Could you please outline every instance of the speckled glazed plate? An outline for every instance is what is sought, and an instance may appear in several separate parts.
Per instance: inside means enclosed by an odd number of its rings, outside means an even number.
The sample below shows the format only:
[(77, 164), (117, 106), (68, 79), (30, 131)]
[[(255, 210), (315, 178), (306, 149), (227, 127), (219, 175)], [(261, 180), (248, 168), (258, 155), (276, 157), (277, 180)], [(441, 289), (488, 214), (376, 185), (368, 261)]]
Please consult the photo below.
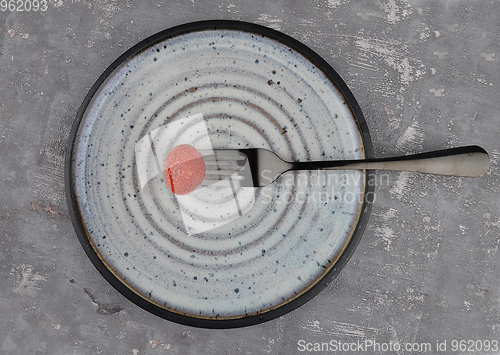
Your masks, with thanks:
[(333, 280), (355, 249), (368, 218), (370, 206), (364, 199), (374, 190), (366, 171), (306, 172), (285, 173), (273, 184), (260, 189), (240, 188), (230, 193), (222, 186), (214, 195), (200, 188), (188, 196), (177, 196), (166, 188), (161, 172), (166, 154), (176, 145), (185, 144), (212, 149), (256, 147), (272, 150), (285, 160), (359, 159), (372, 157), (371, 141), (361, 111), (346, 85), (332, 68), (309, 48), (282, 33), (253, 24), (230, 21), (208, 21), (182, 25), (157, 34), (139, 43), (121, 56), (99, 78), (83, 102), (74, 125), (67, 157), (67, 198), (76, 232), (88, 256), (106, 279), (132, 302), (157, 315), (175, 322), (199, 327), (220, 328), (240, 327), (260, 323), (280, 316), (307, 302)]

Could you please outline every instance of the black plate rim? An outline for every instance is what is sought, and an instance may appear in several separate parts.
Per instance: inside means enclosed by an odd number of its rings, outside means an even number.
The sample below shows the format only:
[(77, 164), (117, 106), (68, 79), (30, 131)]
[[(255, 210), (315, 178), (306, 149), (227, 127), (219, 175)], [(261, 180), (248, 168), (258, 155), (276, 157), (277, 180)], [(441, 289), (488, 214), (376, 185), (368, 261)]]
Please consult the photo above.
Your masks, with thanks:
[(188, 23), (176, 26), (157, 33), (143, 40), (129, 49), (116, 59), (101, 75), (93, 85), (85, 97), (77, 113), (70, 135), (65, 160), (65, 193), (70, 217), (79, 241), (88, 257), (99, 272), (116, 290), (129, 300), (141, 308), (155, 315), (173, 322), (193, 327), (219, 329), (237, 328), (260, 324), (282, 316), (294, 310), (312, 299), (334, 280), (352, 256), (362, 237), (370, 215), (372, 204), (369, 197), (374, 195), (374, 176), (369, 169), (365, 174), (365, 197), (356, 227), (352, 234), (351, 239), (334, 265), (321, 279), (301, 295), (285, 304), (262, 313), (245, 317), (232, 319), (204, 319), (178, 314), (155, 305), (134, 292), (124, 284), (109, 270), (93, 248), (85, 232), (84, 224), (79, 210), (73, 183), (72, 175), (73, 149), (79, 127), (88, 106), (96, 93), (109, 75), (124, 61), (158, 42), (187, 33), (209, 29), (214, 30), (218, 29), (239, 30), (267, 37), (280, 42), (304, 55), (330, 78), (344, 97), (357, 123), (363, 144), (365, 158), (374, 158), (372, 143), (367, 124), (360, 107), (351, 91), (335, 70), (321, 57), (311, 49), (297, 40), (283, 33), (267, 27), (247, 22), (231, 20), (207, 20)]

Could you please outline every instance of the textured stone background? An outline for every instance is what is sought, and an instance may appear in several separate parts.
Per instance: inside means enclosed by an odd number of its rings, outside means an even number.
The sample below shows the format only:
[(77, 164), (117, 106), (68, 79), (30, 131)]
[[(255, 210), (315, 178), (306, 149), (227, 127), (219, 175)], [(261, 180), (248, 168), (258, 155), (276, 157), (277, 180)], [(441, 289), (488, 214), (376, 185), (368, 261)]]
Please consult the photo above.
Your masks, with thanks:
[[(50, 0), (46, 12), (0, 12), (0, 354), (299, 354), (298, 342), (360, 341), (373, 339), (380, 343), (430, 343), (437, 354), (436, 342), (447, 342), (447, 353), (452, 354), (451, 340), (500, 339), (499, 195), (500, 51), (500, 0), (379, 0), (375, 1), (323, 0), (231, 0), (227, 1), (183, 0), (160, 1)], [(152, 34), (175, 25), (203, 19), (236, 19), (273, 27), (301, 41), (323, 56), (347, 82), (364, 111), (378, 157), (470, 144), (480, 144), (491, 154), (491, 169), (483, 178), (473, 179), (421, 175), (414, 173), (389, 173), (389, 179), (379, 184), (368, 228), (356, 252), (336, 281), (309, 303), (280, 318), (258, 326), (231, 330), (208, 330), (177, 325), (147, 313), (120, 295), (99, 275), (82, 250), (69, 219), (64, 195), (63, 162), (70, 126), (87, 91), (105, 68), (128, 48)]]

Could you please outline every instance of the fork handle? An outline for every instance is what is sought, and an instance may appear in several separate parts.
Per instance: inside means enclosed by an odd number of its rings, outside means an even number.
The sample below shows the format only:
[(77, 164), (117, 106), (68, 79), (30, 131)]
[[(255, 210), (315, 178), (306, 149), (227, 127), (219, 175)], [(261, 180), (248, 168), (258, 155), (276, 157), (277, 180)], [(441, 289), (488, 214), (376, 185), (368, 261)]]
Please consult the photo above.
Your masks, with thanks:
[(292, 163), (290, 170), (333, 170), (356, 169), (375, 169), (418, 172), (433, 174), (468, 177), (479, 177), (488, 171), (490, 160), (486, 151), (482, 148), (478, 146), (466, 146), (456, 148), (441, 150), (418, 154), (405, 156), (375, 159), (355, 160), (296, 162)]

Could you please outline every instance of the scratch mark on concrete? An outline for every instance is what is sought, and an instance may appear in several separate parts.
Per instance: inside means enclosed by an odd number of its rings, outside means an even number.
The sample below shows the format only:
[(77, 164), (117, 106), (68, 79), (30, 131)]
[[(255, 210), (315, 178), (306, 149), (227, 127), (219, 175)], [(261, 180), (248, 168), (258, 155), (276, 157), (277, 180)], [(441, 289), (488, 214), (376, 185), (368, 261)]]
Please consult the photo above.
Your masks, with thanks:
[(65, 202), (64, 169), (65, 157), (68, 139), (76, 111), (72, 105), (72, 99), (67, 93), (58, 93), (51, 104), (51, 111), (43, 138), (44, 143), (40, 151), (40, 157), (36, 167), (33, 172), (33, 178), (36, 196), (45, 201), (50, 201), (52, 205), (60, 205)]
[(47, 281), (46, 277), (38, 273), (34, 272), (34, 267), (30, 265), (25, 264), (21, 264), (11, 271), (11, 272), (16, 274), (15, 287), (11, 290), (18, 294), (25, 296), (33, 296), (37, 294), (40, 288), (39, 283), (43, 281)]
[(124, 309), (123, 307), (116, 305), (108, 303), (99, 303), (94, 296), (88, 289), (84, 288), (84, 292), (91, 298), (92, 302), (98, 306), (97, 312), (98, 314), (107, 315), (118, 313)]
[[(6, 110), (5, 112), (4, 106), (6, 106), (2, 103), (0, 108), (0, 112), (2, 115), (2, 119), (5, 120), (6, 120), (7, 112)], [(4, 136), (1, 138), (5, 138)]]
[(328, 0), (327, 5), (329, 8), (334, 9), (335, 9), (340, 6), (350, 1), (334, 0)]
[(276, 30), (281, 30), (281, 25), (282, 19), (279, 18), (279, 17), (267, 14), (261, 14), (255, 23), (259, 24), (272, 28)]
[(27, 39), (29, 38), (29, 34), (27, 33), (22, 33), (17, 30), (13, 29), (11, 29), (7, 31), (9, 35), (10, 38), (14, 38), (15, 36), (19, 34), (20, 35), (22, 39)]
[(464, 304), (467, 310), (467, 311), (471, 311), (472, 309), (472, 305), (474, 305), (470, 302), (466, 301), (464, 301)]
[(500, 175), (500, 169), (499, 165), (500, 159), (500, 153), (498, 150), (494, 150), (489, 152), (490, 160), (490, 165), (489, 169), (486, 174), (487, 175), (493, 175), (495, 176)]
[(395, 0), (390, 0), (385, 4), (384, 9), (387, 14), (387, 18), (388, 22), (393, 24), (399, 21), (401, 19), (398, 15), (399, 10), (399, 6), (397, 5)]
[(411, 66), (408, 58), (403, 58), (403, 60), (398, 64), (396, 68), (401, 75), (400, 78), (402, 83), (404, 84), (408, 84), (413, 80), (412, 75), (413, 70), (412, 66)]
[(410, 176), (410, 172), (400, 172), (399, 175), (398, 179), (395, 183), (395, 185), (391, 188), (390, 192), (392, 196), (393, 194), (397, 199), (401, 200), (406, 191), (408, 182)]
[(431, 37), (431, 35), (430, 28), (428, 26), (424, 26), (423, 29), (423, 30), (420, 34), (419, 39), (422, 41), (424, 41)]
[(417, 150), (421, 148), (421, 145), (424, 139), (424, 134), (419, 131), (419, 124), (415, 121), (411, 126), (407, 128), (400, 138), (397, 139), (396, 145), (397, 149), (401, 151)]
[[(486, 221), (485, 226), (488, 228), (492, 227), (499, 228), (500, 228), (500, 218), (499, 216), (495, 222)], [(489, 213), (484, 213), (483, 216), (484, 218), (489, 219), (491, 218), (491, 214)]]
[(32, 201), (30, 206), (29, 209), (29, 210), (34, 211), (38, 211), (39, 207), (41, 203), (40, 201)]
[(62, 212), (62, 211), (53, 206), (52, 207), (48, 202), (44, 205), (43, 210), (47, 212), (47, 215), (53, 218), (55, 218), (59, 216)]
[(481, 56), (482, 57), (486, 60), (484, 61), (491, 62), (495, 61), (495, 53), (491, 53), (487, 54), (488, 53), (482, 53)]
[(162, 343), (156, 340), (150, 340), (150, 342), (149, 342), (152, 349), (154, 349), (160, 345)]
[(361, 326), (355, 324), (339, 322), (335, 321), (329, 321), (324, 327), (320, 325), (320, 320), (312, 320), (314, 321), (309, 321), (304, 325), (301, 326), (301, 328), (313, 334), (317, 335), (340, 336), (347, 336), (359, 338), (365, 338), (373, 335), (374, 334), (378, 333), (378, 329), (369, 327)]
[(168, 343), (164, 344), (157, 340), (153, 340), (155, 339), (151, 340), (150, 339), (149, 343), (152, 349), (154, 349), (158, 347), (159, 346), (163, 346), (164, 351), (165, 350), (169, 350), (171, 347), (172, 346)]
[(396, 115), (393, 109), (388, 105), (382, 102), (381, 103), (387, 116), (389, 127), (394, 130), (398, 129), (400, 127), (401, 121), (402, 120), (400, 116), (396, 116)]
[(16, 36), (19, 32), (19, 31), (12, 29), (11, 28), (8, 32), (10, 38), (12, 38)]
[[(396, 217), (398, 212), (395, 208), (390, 208), (384, 213), (376, 213), (381, 218), (382, 222), (381, 226), (377, 226), (374, 230), (375, 235), (384, 243), (384, 250), (388, 251), (392, 250), (392, 244), (394, 239), (398, 237), (394, 230), (388, 225), (388, 221)], [(378, 245), (378, 240), (377, 243)]]
[(476, 80), (482, 84), (485, 85), (489, 86), (493, 86), (493, 84), (492, 82), (488, 82), (488, 81), (485, 75), (479, 75), (478, 73)]
[(401, 343), (395, 325), (394, 319), (391, 316), (391, 324), (388, 324), (388, 327), (389, 333), (391, 336), (391, 340), (396, 343)]
[(412, 7), (405, 1), (399, 1), (400, 6), (396, 0), (389, 0), (385, 3), (380, 4), (381, 8), (386, 12), (386, 19), (389, 24), (395, 24), (404, 18), (408, 17), (412, 12)]
[(377, 227), (375, 230), (375, 235), (383, 240), (385, 244), (385, 248), (383, 248), (387, 251), (391, 251), (392, 240), (397, 237), (395, 234), (394, 230), (386, 225), (385, 225), (381, 227)]
[(121, 10), (116, 1), (98, 0), (93, 1), (88, 3), (89, 10), (90, 8), (93, 14), (98, 18), (96, 25), (92, 30), (90, 34), (90, 38), (85, 46), (85, 47), (90, 48), (94, 46), (96, 41), (101, 38), (111, 39), (110, 31), (114, 25), (113, 17)]
[(389, 208), (389, 209), (384, 215), (383, 213), (382, 219), (385, 221), (387, 221), (395, 217), (397, 212), (398, 211), (393, 208)]
[(302, 326), (302, 328), (312, 333), (319, 334), (319, 335), (323, 334), (323, 330), (320, 326), (320, 324), (319, 320), (316, 320), (312, 321), (308, 321), (306, 325), (304, 326)]
[(407, 46), (395, 40), (382, 40), (371, 38), (357, 37), (356, 46), (363, 52), (371, 56), (370, 62), (372, 62), (374, 58), (372, 57), (378, 57), (384, 61), (390, 68), (397, 71), (400, 75), (400, 83), (403, 84), (403, 88), (415, 80), (421, 77), (425, 74), (425, 65), (419, 60), (407, 56), (408, 48)]
[(448, 52), (442, 52), (436, 51), (432, 53), (440, 59), (446, 59), (448, 54)]

